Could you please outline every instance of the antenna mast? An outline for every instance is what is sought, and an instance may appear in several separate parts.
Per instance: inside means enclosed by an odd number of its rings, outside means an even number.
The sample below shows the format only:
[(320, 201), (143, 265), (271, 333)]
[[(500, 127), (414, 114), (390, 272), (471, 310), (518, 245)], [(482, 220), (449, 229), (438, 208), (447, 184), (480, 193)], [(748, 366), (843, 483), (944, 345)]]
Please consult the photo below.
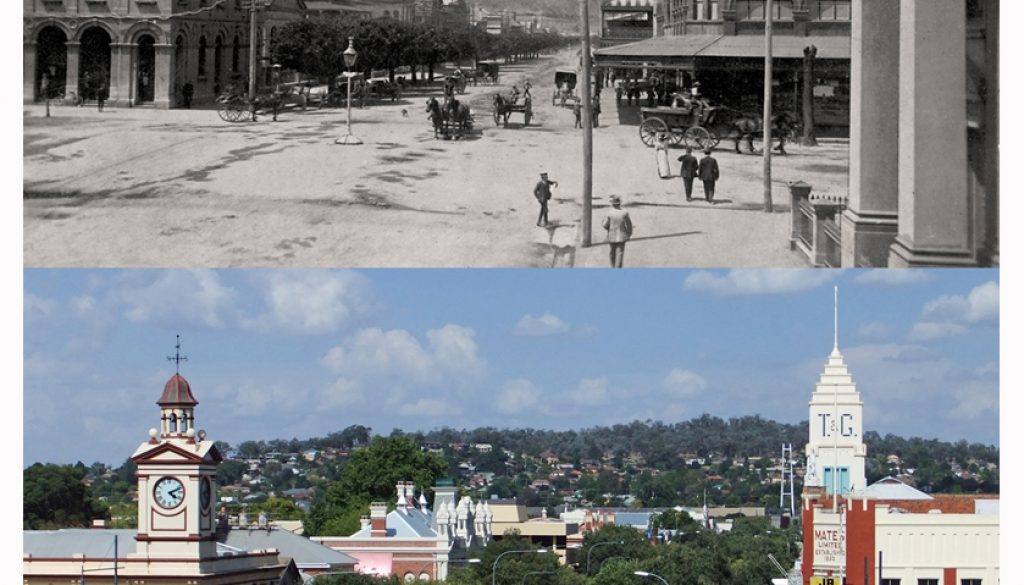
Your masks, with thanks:
[(793, 468), (792, 445), (791, 443), (782, 444), (782, 479), (780, 487), (780, 510), (785, 510), (786, 506), (785, 502), (787, 497), (789, 498), (789, 503), (790, 519), (795, 516)]

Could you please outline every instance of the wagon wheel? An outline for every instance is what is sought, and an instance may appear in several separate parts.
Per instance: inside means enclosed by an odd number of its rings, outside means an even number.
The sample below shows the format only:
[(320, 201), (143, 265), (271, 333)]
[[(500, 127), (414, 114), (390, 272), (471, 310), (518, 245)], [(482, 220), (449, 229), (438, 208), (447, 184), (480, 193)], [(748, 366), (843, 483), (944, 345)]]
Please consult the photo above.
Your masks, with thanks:
[(229, 105), (222, 102), (219, 105), (217, 112), (219, 117), (223, 120), (227, 122), (232, 122), (231, 117)]
[(721, 139), (717, 133), (713, 130), (709, 129), (708, 131), (710, 136), (711, 142), (709, 148), (713, 149), (717, 147)]
[(670, 145), (674, 146), (679, 144), (683, 142), (683, 134), (679, 132), (674, 131), (670, 133), (669, 140)]
[(668, 133), (668, 126), (664, 121), (656, 117), (652, 117), (644, 120), (639, 127), (640, 138), (645, 145), (649, 147), (653, 147), (657, 140), (658, 135), (662, 133)]
[(684, 133), (683, 138), (685, 145), (695, 149), (703, 150), (713, 148), (714, 142), (709, 131), (701, 126), (694, 126), (687, 129)]

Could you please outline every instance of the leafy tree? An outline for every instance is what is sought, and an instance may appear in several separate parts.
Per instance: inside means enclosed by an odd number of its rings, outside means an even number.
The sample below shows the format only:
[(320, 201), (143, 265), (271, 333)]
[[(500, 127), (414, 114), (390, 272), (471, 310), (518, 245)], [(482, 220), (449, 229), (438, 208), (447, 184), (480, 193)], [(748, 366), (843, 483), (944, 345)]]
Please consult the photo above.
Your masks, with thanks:
[(218, 485), (231, 485), (241, 481), (242, 477), (248, 470), (248, 465), (242, 461), (238, 460), (224, 460), (217, 466), (216, 478)]
[[(472, 565), (475, 576), (481, 582), (490, 583), (493, 574), (497, 585), (520, 585), (529, 573), (554, 572), (559, 568), (557, 556), (549, 552), (541, 553), (522, 553), (504, 554), (510, 551), (524, 550), (535, 551), (541, 549), (524, 538), (517, 531), (510, 531), (488, 543), (482, 552), (477, 553), (481, 563)], [(540, 585), (541, 581), (533, 581), (534, 585)], [(495, 564), (501, 556), (500, 563)]]
[(260, 512), (266, 512), (269, 520), (301, 520), (305, 517), (305, 513), (292, 500), (285, 498), (270, 496), (266, 501), (256, 504), (250, 505), (251, 514), (257, 514)]
[(613, 557), (627, 557), (633, 559), (644, 559), (652, 556), (653, 552), (652, 548), (641, 532), (632, 527), (612, 524), (604, 524), (597, 530), (586, 533), (577, 559), (582, 573), (593, 575), (604, 560)]
[(286, 68), (295, 70), (327, 83), (333, 88), (338, 75), (345, 71), (343, 51), (348, 47), (347, 37), (351, 31), (337, 22), (326, 20), (309, 19), (290, 22), (281, 27), (271, 48), (271, 53), (274, 60)]
[(435, 484), (436, 480), (446, 472), (447, 467), (442, 459), (433, 453), (422, 451), (408, 437), (377, 437), (366, 447), (353, 452), (339, 479), (328, 487), (323, 496), (316, 501), (305, 521), (305, 532), (312, 535), (349, 535), (357, 529), (359, 517), (366, 512), (366, 506), (373, 501), (393, 501), (395, 484), (402, 481), (411, 481), (422, 490)]
[(81, 469), (74, 466), (36, 463), (24, 470), (23, 479), (24, 500), (23, 505), (23, 529), (30, 530), (89, 526), (94, 519), (109, 519), (109, 511), (106, 505), (94, 499), (89, 488), (83, 482), (84, 477)]

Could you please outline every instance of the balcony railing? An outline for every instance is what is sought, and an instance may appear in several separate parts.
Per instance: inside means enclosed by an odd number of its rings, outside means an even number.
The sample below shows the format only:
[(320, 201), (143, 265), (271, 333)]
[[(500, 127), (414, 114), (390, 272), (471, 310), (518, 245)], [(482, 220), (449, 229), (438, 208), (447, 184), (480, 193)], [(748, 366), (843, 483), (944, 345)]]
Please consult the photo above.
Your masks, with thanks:
[(841, 266), (841, 233), (839, 219), (841, 212), (847, 207), (847, 197), (827, 194), (812, 194), (810, 185), (800, 182), (790, 185), (792, 199), (791, 214), (791, 234), (790, 243), (791, 249), (800, 249), (814, 266), (835, 268)]

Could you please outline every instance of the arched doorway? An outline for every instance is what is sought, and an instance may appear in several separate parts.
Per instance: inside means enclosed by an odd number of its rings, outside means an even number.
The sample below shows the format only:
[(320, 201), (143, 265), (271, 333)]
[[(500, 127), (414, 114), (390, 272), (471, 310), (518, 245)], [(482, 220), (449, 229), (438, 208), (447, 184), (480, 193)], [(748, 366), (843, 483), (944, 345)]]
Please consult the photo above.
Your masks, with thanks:
[[(35, 99), (39, 100), (48, 97), (54, 98), (65, 94), (67, 60), (66, 35), (61, 29), (55, 26), (47, 26), (40, 31), (37, 37), (36, 50)], [(46, 96), (43, 91), (43, 78), (46, 78)]]
[(222, 86), (223, 60), (224, 44), (222, 37), (218, 35), (215, 41), (214, 54), (214, 82), (215, 92), (219, 93)]
[(137, 44), (136, 97), (136, 103), (141, 104), (154, 102), (155, 56), (155, 40), (153, 36), (147, 34), (139, 37)]
[(108, 33), (102, 27), (94, 26), (83, 32), (80, 45), (79, 94), (84, 99), (95, 99), (102, 94), (105, 98), (109, 95), (110, 79), (111, 53), (110, 49), (111, 39)]

